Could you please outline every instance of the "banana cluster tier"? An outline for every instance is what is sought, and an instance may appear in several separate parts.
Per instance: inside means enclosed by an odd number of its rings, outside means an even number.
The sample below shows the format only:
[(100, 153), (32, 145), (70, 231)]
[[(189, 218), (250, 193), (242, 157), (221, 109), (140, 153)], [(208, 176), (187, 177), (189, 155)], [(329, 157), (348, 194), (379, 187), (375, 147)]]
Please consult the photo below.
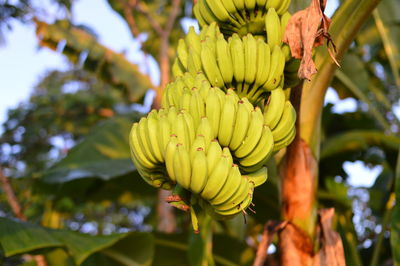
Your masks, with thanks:
[(269, 92), (279, 87), (283, 88), (297, 84), (297, 70), (299, 65), (297, 60), (290, 59), (290, 53), (286, 45), (282, 46), (281, 33), (278, 37), (279, 41), (275, 41), (272, 43), (265, 42), (263, 38), (248, 34), (242, 37), (235, 33), (226, 40), (216, 23), (213, 23), (209, 26), (204, 26), (200, 33), (196, 34), (193, 27), (190, 28), (188, 33), (185, 38), (179, 40), (177, 51), (178, 56), (175, 60), (172, 69), (173, 73), (175, 77), (181, 76), (187, 72), (193, 75), (200, 72), (204, 72), (211, 85), (226, 90), (233, 87), (240, 97), (247, 97), (251, 103), (256, 104), (265, 99)]
[(268, 102), (263, 109), (254, 105), (245, 97), (239, 97), (234, 90), (229, 89), (225, 92), (217, 87), (213, 87), (203, 73), (199, 73), (194, 76), (189, 73), (185, 73), (167, 86), (164, 91), (161, 110), (152, 110), (149, 115), (133, 125), (130, 135), (130, 142), (133, 160), (140, 174), (149, 184), (166, 189), (172, 189), (178, 186), (190, 194), (190, 199), (185, 202), (183, 194), (177, 195), (176, 200), (182, 206), (189, 206), (192, 212), (197, 205), (206, 210), (208, 214), (217, 219), (229, 218), (243, 211), (251, 204), (254, 187), (263, 184), (267, 178), (267, 169), (263, 166), (273, 153), (289, 144), (294, 139), (296, 114), (290, 102), (286, 100), (285, 92), (279, 86), (270, 93)]
[(232, 35), (233, 33), (237, 33), (242, 36), (248, 33), (255, 35), (265, 36), (265, 26), (275, 29), (271, 32), (274, 34), (279, 34), (274, 30), (279, 31), (284, 30), (284, 24), (272, 17), (282, 17), (287, 14), (287, 10), (290, 4), (290, 0), (207, 0), (198, 0), (193, 9), (193, 13), (201, 26), (209, 25), (214, 22), (218, 23), (223, 33), (227, 35)]

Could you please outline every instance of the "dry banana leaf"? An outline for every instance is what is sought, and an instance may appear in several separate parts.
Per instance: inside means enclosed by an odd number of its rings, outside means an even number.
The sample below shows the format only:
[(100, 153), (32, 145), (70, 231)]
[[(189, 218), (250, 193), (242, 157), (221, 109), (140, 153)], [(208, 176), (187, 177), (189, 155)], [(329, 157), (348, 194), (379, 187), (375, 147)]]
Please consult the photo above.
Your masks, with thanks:
[(309, 7), (294, 14), (289, 21), (285, 31), (284, 42), (289, 44), (291, 50), (292, 56), (298, 59), (301, 59), (301, 63), (298, 74), (301, 79), (306, 79), (310, 80), (313, 74), (318, 73), (314, 62), (312, 58), (312, 52), (313, 48), (322, 45), (325, 39), (327, 39), (328, 49), (332, 58), (336, 62), (329, 48), (330, 42), (334, 46), (329, 34), (328, 31), (331, 20), (323, 13), (326, 5), (326, 0), (312, 0), (312, 1)]

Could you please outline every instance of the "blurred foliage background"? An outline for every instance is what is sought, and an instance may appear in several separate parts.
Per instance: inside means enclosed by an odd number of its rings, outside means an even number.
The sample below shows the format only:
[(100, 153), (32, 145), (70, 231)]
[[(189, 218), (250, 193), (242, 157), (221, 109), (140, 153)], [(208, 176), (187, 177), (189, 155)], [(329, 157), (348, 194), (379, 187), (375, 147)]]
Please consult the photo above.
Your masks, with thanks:
[[(9, 111), (0, 138), (1, 193), (0, 198), (0, 265), (183, 265), (199, 263), (196, 246), (200, 240), (191, 231), (188, 214), (177, 210), (168, 210), (169, 214), (157, 211), (160, 201), (157, 190), (147, 185), (139, 176), (129, 157), (128, 134), (132, 123), (145, 114), (138, 111), (150, 89), (159, 92), (169, 79), (169, 64), (175, 56), (177, 41), (184, 33), (181, 20), (191, 18), (192, 1), (135, 0), (107, 0), (109, 6), (124, 19), (130, 30), (133, 38), (146, 37), (140, 49), (147, 57), (155, 59), (159, 64), (161, 84), (153, 84), (151, 78), (125, 57), (100, 43), (92, 29), (84, 25), (74, 25), (71, 21), (71, 8), (76, 1), (53, 0), (64, 12), (64, 17), (49, 24), (39, 19), (41, 10), (35, 9), (29, 0), (9, 1), (0, 1), (0, 26), (1, 38), (6, 40), (11, 20), (35, 25), (40, 46), (65, 55), (71, 63), (66, 71), (49, 70), (37, 84), (27, 102)], [(398, 161), (399, 139), (399, 122), (394, 110), (399, 107), (400, 83), (400, 2), (396, 0), (382, 0), (366, 21), (352, 42), (330, 84), (342, 99), (353, 98), (358, 103), (355, 112), (335, 113), (330, 103), (323, 108), (321, 134), (318, 191), (318, 208), (334, 207), (336, 212), (334, 227), (342, 235), (347, 265), (400, 265), (400, 209), (393, 203), (400, 200), (400, 169)], [(279, 156), (269, 162), (269, 180), (255, 192), (254, 201), (257, 213), (246, 217), (247, 223), (241, 215), (232, 220), (214, 223), (213, 254), (217, 265), (251, 265), (266, 221), (280, 219)], [(380, 165), (383, 169), (371, 187), (351, 187), (342, 164), (361, 160), (369, 167)], [(270, 248), (269, 265), (278, 265), (279, 249)], [(292, 11), (304, 8), (310, 1), (292, 0)], [(353, 0), (340, 2), (337, 13), (346, 11)], [(169, 222), (168, 232), (160, 232), (160, 219)]]

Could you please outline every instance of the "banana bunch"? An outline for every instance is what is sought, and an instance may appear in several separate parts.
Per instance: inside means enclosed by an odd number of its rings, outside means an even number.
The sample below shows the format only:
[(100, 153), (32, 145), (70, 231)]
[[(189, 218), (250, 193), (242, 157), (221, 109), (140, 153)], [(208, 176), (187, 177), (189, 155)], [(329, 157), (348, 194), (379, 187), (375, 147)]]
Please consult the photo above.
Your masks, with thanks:
[(255, 35), (265, 35), (265, 28), (264, 21), (270, 9), (273, 9), (275, 13), (281, 16), (286, 13), (290, 4), (290, 0), (198, 0), (193, 9), (194, 16), (198, 21), (200, 26), (203, 27), (216, 21), (220, 27), (222, 32), (226, 35), (232, 35), (233, 33), (237, 33), (242, 36), (251, 33)]
[[(164, 91), (162, 102), (162, 107), (166, 109), (172, 107), (187, 111), (193, 118), (197, 134), (201, 134), (209, 141), (216, 138), (222, 147), (228, 147), (232, 153), (235, 161), (243, 172), (253, 172), (259, 170), (270, 157), (274, 149), (274, 140), (273, 133), (269, 125), (264, 123), (264, 117), (263, 113), (259, 107), (254, 107), (246, 97), (240, 98), (233, 89), (228, 89), (226, 94), (221, 90), (210, 85), (204, 78), (203, 74), (201, 72), (193, 78), (189, 73), (182, 77), (178, 77), (176, 81), (168, 85)], [(196, 87), (184, 87), (188, 84), (201, 83), (202, 87), (199, 89)], [(276, 112), (273, 107), (271, 112)], [(279, 87), (277, 90), (282, 91)]]
[[(245, 97), (253, 104), (259, 103), (268, 93), (276, 88), (280, 85), (283, 86), (284, 79), (283, 75), (284, 71), (286, 58), (283, 50), (280, 45), (276, 45), (276, 39), (273, 46), (265, 42), (260, 38), (255, 38), (252, 34), (248, 34), (241, 38), (238, 34), (234, 34), (226, 40), (216, 24), (216, 22), (204, 27), (198, 36), (191, 27), (185, 40), (181, 39), (178, 46), (178, 56), (174, 62), (173, 73), (176, 78), (180, 77), (189, 73), (195, 77), (198, 72), (203, 72), (211, 85), (222, 89), (226, 91), (230, 88), (235, 88), (239, 97)], [(198, 89), (201, 88), (202, 84), (196, 83), (195, 85)]]
[(197, 213), (202, 209), (215, 219), (228, 219), (251, 208), (254, 188), (264, 183), (269, 175), (265, 163), (274, 153), (290, 144), (296, 136), (296, 112), (289, 100), (290, 88), (298, 83), (297, 73), (299, 66), (299, 61), (292, 58), (289, 47), (281, 42), (290, 16), (287, 9), (291, 0), (198, 0), (193, 11), (203, 29), (198, 35), (192, 26), (185, 38), (179, 40), (177, 48), (177, 57), (171, 67), (175, 80), (167, 85), (163, 92), (161, 104), (161, 109), (152, 111), (138, 122), (133, 124), (129, 138), (132, 159), (138, 171), (145, 181), (154, 187), (172, 190), (172, 195), (166, 199), (172, 205), (184, 211), (190, 211), (193, 228), (198, 231)]

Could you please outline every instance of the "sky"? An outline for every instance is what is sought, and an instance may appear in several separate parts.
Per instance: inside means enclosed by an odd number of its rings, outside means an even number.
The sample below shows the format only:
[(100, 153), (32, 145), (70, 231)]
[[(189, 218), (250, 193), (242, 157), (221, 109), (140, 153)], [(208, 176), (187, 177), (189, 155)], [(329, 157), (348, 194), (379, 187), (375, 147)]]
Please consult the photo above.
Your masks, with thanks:
[[(60, 70), (67, 69), (69, 64), (65, 57), (46, 48), (39, 48), (35, 33), (34, 25), (23, 25), (16, 21), (12, 26), (12, 31), (5, 31), (6, 43), (0, 46), (0, 90), (2, 97), (0, 97), (0, 125), (6, 120), (8, 109), (15, 107), (27, 100), (34, 87), (48, 70)], [(97, 33), (101, 43), (118, 52), (124, 52), (129, 60), (135, 63), (141, 62), (143, 58), (140, 52), (140, 42), (132, 38), (125, 22), (114, 12), (110, 8), (105, 0), (79, 0), (74, 3), (72, 12), (74, 24), (86, 24)], [(378, 175), (382, 171), (382, 167), (368, 168), (360, 161), (355, 162), (345, 162), (344, 169), (350, 176), (348, 183), (354, 186), (371, 186)], [(356, 100), (349, 98), (341, 101), (334, 89), (329, 89), (326, 95), (325, 103), (333, 103), (335, 112), (341, 113), (353, 111), (357, 108)], [(37, 0), (35, 4), (53, 8), (46, 8), (47, 13), (42, 14), (42, 18), (49, 22), (60, 15), (60, 11), (51, 4), (51, 0)], [(139, 68), (144, 72), (149, 74), (156, 85), (159, 79), (159, 73), (153, 60), (149, 69)], [(337, 5), (337, 1), (328, 1), (326, 12), (328, 16), (332, 15)], [(186, 21), (182, 24), (187, 28), (192, 22)], [(96, 11), (92, 12), (95, 5)]]

